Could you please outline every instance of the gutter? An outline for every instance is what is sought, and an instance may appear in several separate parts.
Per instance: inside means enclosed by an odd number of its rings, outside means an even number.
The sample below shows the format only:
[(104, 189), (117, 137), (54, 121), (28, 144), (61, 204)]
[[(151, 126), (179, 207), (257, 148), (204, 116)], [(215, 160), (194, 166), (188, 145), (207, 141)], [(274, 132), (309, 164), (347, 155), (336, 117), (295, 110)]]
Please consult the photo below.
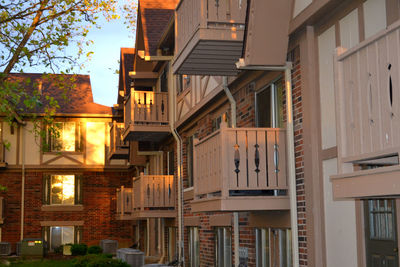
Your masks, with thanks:
[(24, 127), (26, 124), (26, 122), (19, 122), (21, 126), (21, 132), (22, 130), (21, 136), (21, 140), (22, 152), (21, 150), (22, 158), (22, 172), (21, 191), (21, 209), (20, 228), (20, 240), (22, 241), (24, 238), (24, 211), (25, 191), (25, 136)]
[(296, 186), (295, 165), (294, 142), (293, 110), (292, 95), (292, 81), (291, 77), (292, 63), (287, 61), (285, 66), (245, 66), (243, 60), (239, 60), (236, 64), (236, 68), (243, 70), (251, 70), (274, 71), (285, 71), (286, 107), (286, 117), (287, 115), (286, 131), (287, 147), (286, 145), (287, 152), (288, 162), (288, 172), (290, 205), (291, 225), (292, 239), (293, 267), (299, 267), (299, 258), (298, 235), (297, 212)]

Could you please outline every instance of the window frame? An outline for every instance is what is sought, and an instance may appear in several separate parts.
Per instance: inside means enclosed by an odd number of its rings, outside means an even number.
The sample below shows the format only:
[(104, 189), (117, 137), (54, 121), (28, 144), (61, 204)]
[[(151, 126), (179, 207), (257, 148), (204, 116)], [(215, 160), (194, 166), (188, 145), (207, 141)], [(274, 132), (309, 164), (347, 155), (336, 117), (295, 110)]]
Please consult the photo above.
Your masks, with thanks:
[(187, 188), (190, 188), (194, 186), (194, 140), (195, 136), (194, 135), (190, 135), (192, 136), (187, 137), (186, 142), (186, 156), (187, 184)]
[[(271, 125), (265, 127), (269, 128), (282, 128), (284, 123), (284, 115), (282, 111), (282, 118), (279, 118), (279, 114), (278, 109), (281, 105), (283, 111), (284, 108), (283, 103), (279, 103), (278, 91), (279, 87), (278, 84), (283, 82), (283, 77), (279, 76), (263, 87), (255, 92), (254, 96), (255, 110), (255, 127), (263, 127), (265, 126), (260, 126), (259, 110), (258, 99), (258, 95), (266, 91), (270, 88), (270, 93), (269, 91), (270, 98), (270, 102), (268, 105), (271, 115)], [(286, 88), (282, 88), (283, 90)]]
[[(85, 124), (81, 121), (72, 121), (67, 120), (63, 121), (56, 121), (50, 126), (44, 126), (45, 134), (42, 140), (42, 149), (44, 153), (80, 153), (78, 154), (84, 153), (85, 149), (84, 143)], [(67, 123), (74, 123), (75, 127), (74, 144), (75, 148), (73, 151), (69, 151), (60, 149), (54, 147), (56, 137), (54, 137), (52, 131), (57, 131), (52, 129), (57, 127), (54, 125), (61, 124), (65, 124)], [(62, 132), (61, 130), (59, 139), (62, 139)]]
[[(215, 266), (218, 267), (232, 266), (232, 231), (231, 227), (215, 227), (214, 231), (215, 247)], [(221, 242), (220, 237), (222, 237), (222, 241)], [(219, 246), (222, 245), (222, 248)], [(222, 257), (219, 256), (222, 254)], [(225, 241), (229, 241), (228, 243)], [(226, 248), (230, 248), (229, 250)]]
[(188, 236), (189, 256), (189, 266), (192, 267), (199, 267), (200, 265), (200, 242), (199, 227), (195, 226), (191, 226), (189, 227), (188, 228)]
[(43, 226), (42, 229), (42, 237), (44, 241), (48, 243), (47, 249), (50, 251), (53, 251), (51, 241), (51, 228), (54, 227), (73, 227), (73, 244), (79, 244), (82, 242), (83, 232), (83, 226), (81, 225), (52, 225), (50, 226)]
[[(256, 267), (269, 267), (273, 266), (282, 267), (292, 267), (292, 252), (291, 229), (287, 228), (274, 228), (264, 227), (262, 228), (255, 228), (255, 237), (256, 263)], [(275, 259), (278, 254), (279, 259)], [(279, 262), (274, 262), (277, 260)]]
[[(43, 180), (42, 184), (43, 188), (42, 195), (43, 195), (42, 204), (47, 206), (56, 207), (67, 207), (83, 205), (83, 176), (79, 174), (71, 173), (52, 173), (50, 174), (43, 174)], [(51, 191), (52, 177), (55, 176), (65, 176), (67, 175), (73, 175), (74, 177), (74, 204), (52, 204), (51, 197)]]

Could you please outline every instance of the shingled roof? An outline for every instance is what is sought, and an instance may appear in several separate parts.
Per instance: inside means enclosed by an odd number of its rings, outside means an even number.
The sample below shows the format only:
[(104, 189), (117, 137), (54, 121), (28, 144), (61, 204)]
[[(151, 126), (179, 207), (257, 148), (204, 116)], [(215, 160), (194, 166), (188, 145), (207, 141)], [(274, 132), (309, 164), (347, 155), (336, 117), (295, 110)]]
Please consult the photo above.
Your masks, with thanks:
[(157, 45), (163, 33), (166, 29), (170, 20), (173, 18), (175, 8), (179, 1), (180, 0), (139, 0), (139, 12), (141, 12), (142, 23), (143, 27), (144, 41), (146, 55), (157, 55)]
[[(34, 91), (39, 90), (41, 95), (40, 99), (42, 103), (46, 104), (46, 96), (52, 97), (57, 100), (60, 107), (56, 111), (57, 114), (85, 114), (112, 115), (112, 108), (110, 107), (99, 104), (93, 102), (93, 96), (90, 81), (90, 75), (84, 75), (52, 74), (28, 73), (13, 73), (8, 76), (9, 81), (19, 81), (19, 85), (27, 92), (32, 95)], [(39, 107), (29, 113), (43, 113), (44, 111), (43, 107)]]

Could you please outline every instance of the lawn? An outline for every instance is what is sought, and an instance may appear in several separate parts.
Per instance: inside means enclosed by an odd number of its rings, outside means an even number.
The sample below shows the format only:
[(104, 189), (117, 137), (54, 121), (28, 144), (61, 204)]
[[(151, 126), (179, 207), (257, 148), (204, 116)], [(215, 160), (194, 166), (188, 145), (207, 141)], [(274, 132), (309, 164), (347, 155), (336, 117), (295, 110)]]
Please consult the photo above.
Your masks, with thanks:
[(11, 262), (11, 264), (9, 265), (3, 263), (5, 262), (1, 262), (0, 267), (10, 266), (15, 267), (72, 267), (72, 260), (50, 260), (44, 259), (42, 260), (31, 260), (19, 261)]

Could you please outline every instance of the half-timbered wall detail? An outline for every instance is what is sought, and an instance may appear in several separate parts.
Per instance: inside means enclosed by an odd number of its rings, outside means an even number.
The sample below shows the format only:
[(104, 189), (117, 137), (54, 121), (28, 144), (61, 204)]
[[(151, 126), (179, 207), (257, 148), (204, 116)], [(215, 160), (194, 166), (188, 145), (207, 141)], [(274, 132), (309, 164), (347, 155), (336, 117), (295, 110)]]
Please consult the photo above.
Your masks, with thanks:
[(218, 76), (190, 76), (190, 83), (184, 91), (177, 96), (177, 123), (178, 125), (194, 113), (215, 96), (222, 91), (222, 78)]

